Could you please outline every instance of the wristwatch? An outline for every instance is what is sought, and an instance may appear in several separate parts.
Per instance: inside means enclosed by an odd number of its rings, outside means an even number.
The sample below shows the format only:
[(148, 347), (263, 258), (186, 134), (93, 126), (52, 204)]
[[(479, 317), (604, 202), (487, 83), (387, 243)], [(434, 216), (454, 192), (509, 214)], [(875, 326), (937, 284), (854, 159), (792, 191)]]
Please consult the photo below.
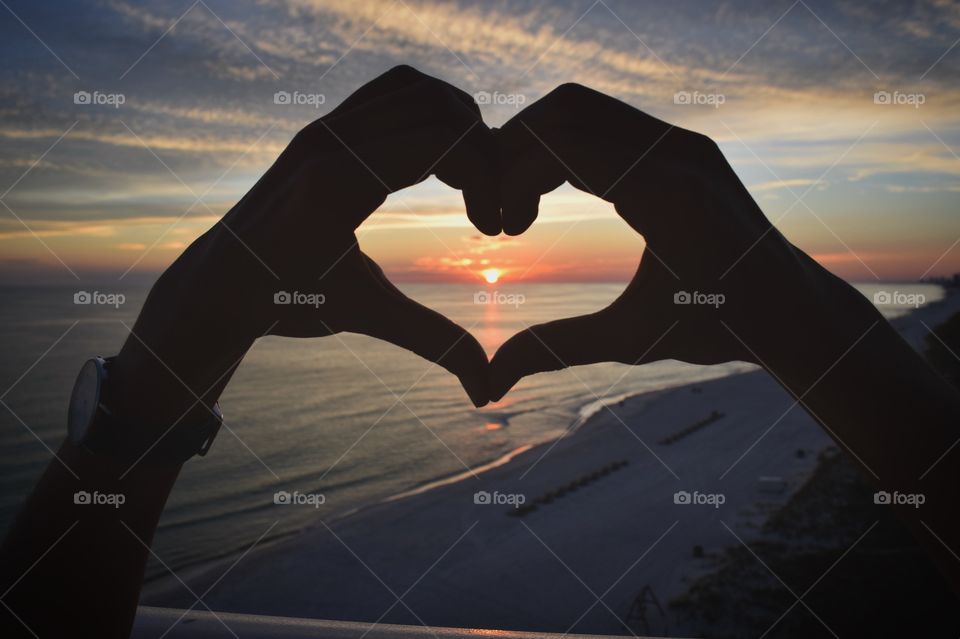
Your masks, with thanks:
[(97, 356), (86, 361), (80, 371), (72, 391), (68, 415), (68, 434), (70, 441), (96, 455), (102, 455), (131, 462), (143, 460), (165, 465), (180, 465), (195, 455), (206, 455), (223, 421), (223, 416), (217, 401), (202, 423), (178, 423), (165, 432), (146, 432), (142, 426), (124, 423), (114, 417), (103, 401), (105, 387), (109, 383), (110, 373), (114, 357), (105, 358)]

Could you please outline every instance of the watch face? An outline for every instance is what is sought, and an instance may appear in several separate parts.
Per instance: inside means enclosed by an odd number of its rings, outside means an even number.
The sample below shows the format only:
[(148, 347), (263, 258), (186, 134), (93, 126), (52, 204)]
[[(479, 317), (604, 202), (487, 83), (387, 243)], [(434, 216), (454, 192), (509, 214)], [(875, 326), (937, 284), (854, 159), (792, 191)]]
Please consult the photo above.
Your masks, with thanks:
[(68, 432), (70, 440), (76, 444), (82, 444), (86, 438), (97, 411), (100, 397), (101, 375), (101, 364), (95, 359), (90, 359), (84, 365), (79, 374), (72, 392), (68, 414)]

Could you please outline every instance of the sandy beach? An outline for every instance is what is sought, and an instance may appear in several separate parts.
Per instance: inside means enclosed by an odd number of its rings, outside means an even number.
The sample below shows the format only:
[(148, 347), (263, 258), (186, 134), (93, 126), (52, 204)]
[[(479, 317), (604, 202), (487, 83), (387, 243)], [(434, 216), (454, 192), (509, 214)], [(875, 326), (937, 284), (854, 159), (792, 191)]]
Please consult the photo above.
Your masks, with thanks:
[[(318, 507), (317, 524), (295, 536), (259, 546), (244, 555), (179, 574), (204, 601), (212, 610), (373, 622), (587, 633), (620, 633), (638, 595), (647, 592), (646, 614), (652, 634), (679, 632), (656, 608), (681, 595), (705, 568), (704, 559), (746, 538), (800, 487), (816, 466), (818, 454), (834, 443), (768, 374), (757, 370), (712, 381), (631, 397), (597, 413), (571, 435), (522, 452), (471, 477), (366, 508), (336, 521), (325, 517), (325, 510), (345, 505), (325, 504)], [(960, 295), (956, 294), (893, 322), (913, 347), (921, 347), (926, 333), (960, 309)], [(187, 607), (196, 600), (173, 578), (150, 582), (143, 593), (142, 604)], [(277, 505), (277, 509), (313, 506)]]

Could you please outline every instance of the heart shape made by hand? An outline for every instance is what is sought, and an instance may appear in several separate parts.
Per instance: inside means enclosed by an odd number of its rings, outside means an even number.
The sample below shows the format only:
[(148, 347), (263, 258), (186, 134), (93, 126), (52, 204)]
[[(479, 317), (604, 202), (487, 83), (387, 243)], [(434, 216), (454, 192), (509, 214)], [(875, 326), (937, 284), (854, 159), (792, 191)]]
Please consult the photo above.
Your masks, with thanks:
[[(707, 364), (735, 359), (758, 361), (751, 344), (762, 350), (767, 334), (757, 329), (757, 307), (777, 308), (764, 322), (806, 311), (805, 296), (785, 294), (783, 283), (799, 279), (816, 264), (773, 229), (711, 139), (671, 125), (613, 98), (576, 84), (561, 85), (495, 130), (484, 125), (477, 103), (465, 92), (404, 65), (391, 70), (357, 90), (330, 113), (302, 129), (258, 183), (219, 223), (190, 247), (158, 282), (147, 304), (166, 304), (162, 312), (142, 312), (137, 334), (152, 336), (193, 385), (216, 395), (229, 377), (222, 371), (260, 335), (319, 336), (348, 330), (387, 340), (435, 362), (457, 375), (475, 406), (500, 399), (523, 375), (608, 360), (636, 364), (667, 358)], [(647, 241), (637, 273), (619, 298), (600, 312), (529, 327), (503, 344), (490, 362), (477, 340), (454, 322), (402, 294), (358, 246), (355, 230), (390, 194), (432, 176), (463, 192), (467, 217), (485, 235), (522, 234), (537, 218), (540, 196), (566, 182), (609, 203)], [(181, 353), (164, 323), (173, 311), (187, 316), (192, 338), (206, 343), (207, 353)], [(293, 291), (324, 304), (285, 303), (277, 295)], [(224, 307), (234, 311), (227, 326), (220, 319)]]
[[(498, 129), (487, 129), (474, 102), (462, 91), (408, 67), (398, 67), (363, 87), (330, 114), (297, 136), (310, 140), (308, 148), (333, 146), (341, 154), (342, 172), (335, 181), (325, 180), (317, 198), (337, 202), (352, 241), (352, 229), (378, 206), (387, 193), (420, 181), (431, 173), (449, 185), (462, 190), (468, 218), (484, 234), (522, 234), (537, 218), (540, 196), (566, 183), (614, 204), (617, 211), (647, 242), (637, 273), (618, 300), (599, 312), (529, 327), (502, 345), (488, 366), (480, 344), (458, 325), (403, 296), (368, 257), (355, 250), (322, 278), (333, 296), (350, 301), (329, 319), (329, 331), (352, 330), (389, 340), (444, 366), (459, 377), (475, 405), (499, 399), (524, 375), (606, 360), (634, 364), (670, 358), (699, 363), (714, 363), (735, 359), (755, 361), (754, 354), (735, 335), (750, 334), (750, 301), (758, 291), (778, 289), (777, 283), (795, 275), (798, 253), (770, 225), (711, 139), (661, 121), (615, 99), (579, 85), (564, 84), (522, 111)], [(357, 181), (361, 192), (375, 194), (362, 204), (357, 197)], [(307, 333), (315, 329), (315, 318), (308, 318)], [(779, 301), (785, 308), (796, 307), (789, 299)], [(330, 188), (332, 182), (342, 186), (342, 193)]]

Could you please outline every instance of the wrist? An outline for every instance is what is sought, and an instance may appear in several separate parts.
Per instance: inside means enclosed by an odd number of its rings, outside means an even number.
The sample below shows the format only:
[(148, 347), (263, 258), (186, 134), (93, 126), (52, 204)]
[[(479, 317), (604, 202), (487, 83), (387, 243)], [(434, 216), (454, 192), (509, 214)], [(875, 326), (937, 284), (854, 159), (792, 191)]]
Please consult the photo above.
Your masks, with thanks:
[(213, 302), (199, 303), (185, 298), (181, 290), (179, 295), (167, 294), (171, 288), (168, 281), (161, 281), (155, 286), (112, 367), (111, 378), (104, 398), (107, 406), (118, 420), (162, 433), (176, 423), (191, 424), (205, 419), (254, 339), (233, 322), (228, 307)]

